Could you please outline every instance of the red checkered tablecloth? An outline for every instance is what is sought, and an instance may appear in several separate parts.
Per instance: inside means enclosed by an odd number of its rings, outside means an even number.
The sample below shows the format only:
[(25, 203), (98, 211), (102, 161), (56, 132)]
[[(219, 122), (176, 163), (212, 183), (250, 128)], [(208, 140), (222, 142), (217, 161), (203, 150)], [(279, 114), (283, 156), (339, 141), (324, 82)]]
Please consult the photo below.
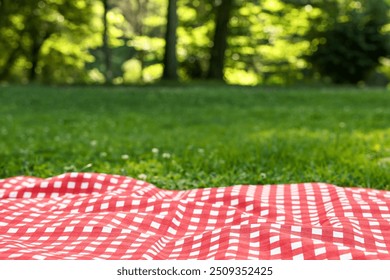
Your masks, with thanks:
[(272, 259), (390, 259), (390, 192), (359, 188), (343, 188), (328, 184), (316, 183), (273, 185), (239, 185), (230, 187), (197, 189), (182, 191), (162, 190), (146, 182), (123, 176), (89, 173), (70, 173), (46, 179), (21, 176), (0, 180), (0, 259), (261, 259), (265, 260)]

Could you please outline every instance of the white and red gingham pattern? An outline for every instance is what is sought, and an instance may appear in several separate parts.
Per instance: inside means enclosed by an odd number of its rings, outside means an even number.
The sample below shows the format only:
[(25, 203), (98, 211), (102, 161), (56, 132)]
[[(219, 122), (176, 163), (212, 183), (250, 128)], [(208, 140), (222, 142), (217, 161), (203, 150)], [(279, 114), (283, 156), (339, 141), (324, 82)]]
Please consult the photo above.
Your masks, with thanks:
[(390, 259), (390, 192), (358, 188), (343, 188), (332, 185), (320, 183), (273, 185), (243, 185), (221, 188), (212, 188), (177, 191), (162, 190), (146, 182), (122, 176), (88, 173), (70, 173), (47, 179), (28, 177), (17, 177), (0, 180), (0, 259), (261, 259), (265, 260), (272, 259)]

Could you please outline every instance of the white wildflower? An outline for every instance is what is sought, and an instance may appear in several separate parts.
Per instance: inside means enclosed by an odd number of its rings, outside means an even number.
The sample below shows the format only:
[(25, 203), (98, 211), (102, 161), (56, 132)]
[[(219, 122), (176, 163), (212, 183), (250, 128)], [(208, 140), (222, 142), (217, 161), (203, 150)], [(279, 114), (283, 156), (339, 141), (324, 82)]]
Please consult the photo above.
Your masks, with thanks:
[(169, 153), (163, 153), (162, 156), (163, 158), (167, 159), (171, 158), (171, 154)]
[(157, 148), (153, 148), (152, 151), (152, 153), (157, 154), (159, 153), (159, 149)]
[(120, 157), (124, 160), (128, 160), (129, 159), (129, 155), (125, 154), (124, 154)]
[(147, 175), (145, 174), (139, 174), (138, 177), (140, 180), (146, 180), (147, 179)]

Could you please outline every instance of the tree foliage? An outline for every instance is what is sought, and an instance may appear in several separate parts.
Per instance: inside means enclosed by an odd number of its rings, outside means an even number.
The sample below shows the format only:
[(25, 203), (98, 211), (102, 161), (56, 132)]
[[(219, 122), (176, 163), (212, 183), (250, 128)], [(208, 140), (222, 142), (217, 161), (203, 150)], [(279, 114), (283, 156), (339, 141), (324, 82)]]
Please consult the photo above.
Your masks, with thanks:
[[(388, 0), (175, 0), (178, 19), (176, 29), (177, 38), (166, 44), (166, 35), (168, 0), (110, 0), (104, 17), (104, 1), (98, 0), (0, 0), (0, 82), (83, 83), (104, 83), (108, 78), (115, 84), (140, 82), (147, 83), (159, 80), (163, 77), (165, 46), (171, 48), (177, 57), (177, 73), (180, 80), (204, 79), (208, 77), (220, 79), (224, 78), (226, 82), (250, 85), (261, 84), (290, 84), (323, 81), (356, 83), (369, 80), (373, 73), (379, 72), (390, 77), (389, 38), (390, 30)], [(104, 50), (110, 54), (108, 62)]]
[(37, 81), (48, 83), (69, 83), (89, 80), (84, 68), (85, 63), (94, 58), (88, 54), (88, 49), (100, 43), (94, 34), (98, 34), (95, 29), (92, 15), (96, 12), (95, 1), (89, 0), (72, 1), (68, 0), (24, 0), (18, 1), (2, 0), (1, 5), (0, 38), (0, 51), (2, 55), (0, 59), (0, 80), (6, 80), (18, 82)]
[(344, 1), (338, 4), (338, 9), (334, 11), (329, 11), (329, 15), (337, 20), (330, 22), (327, 28), (312, 31), (311, 36), (315, 35), (313, 42), (315, 46), (314, 51), (308, 58), (308, 61), (312, 63), (314, 67), (322, 76), (330, 78), (334, 83), (347, 83), (354, 84), (366, 80), (371, 72), (378, 66), (380, 57), (385, 57), (390, 55), (390, 34), (383, 33), (383, 28), (389, 22), (388, 14), (389, 6), (386, 2), (379, 0), (364, 0), (359, 2), (355, 1)]

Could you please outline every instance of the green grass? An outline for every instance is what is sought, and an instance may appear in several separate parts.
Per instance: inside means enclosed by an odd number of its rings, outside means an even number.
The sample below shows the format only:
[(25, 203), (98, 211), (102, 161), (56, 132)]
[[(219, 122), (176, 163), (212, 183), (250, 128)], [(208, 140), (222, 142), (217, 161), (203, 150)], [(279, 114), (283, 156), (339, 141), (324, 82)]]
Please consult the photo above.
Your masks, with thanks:
[(344, 186), (359, 186), (390, 190), (390, 92), (384, 89), (353, 89), (345, 88), (299, 89), (285, 89), (234, 87), (215, 85), (191, 85), (187, 86), (162, 86), (115, 88), (91, 87), (42, 87), (4, 86), (0, 88), (0, 178), (22, 175), (46, 177), (72, 171), (99, 172), (125, 175), (144, 179), (162, 188), (173, 189), (184, 189), (198, 187), (227, 186), (237, 184), (264, 184), (306, 182), (326, 182)]

